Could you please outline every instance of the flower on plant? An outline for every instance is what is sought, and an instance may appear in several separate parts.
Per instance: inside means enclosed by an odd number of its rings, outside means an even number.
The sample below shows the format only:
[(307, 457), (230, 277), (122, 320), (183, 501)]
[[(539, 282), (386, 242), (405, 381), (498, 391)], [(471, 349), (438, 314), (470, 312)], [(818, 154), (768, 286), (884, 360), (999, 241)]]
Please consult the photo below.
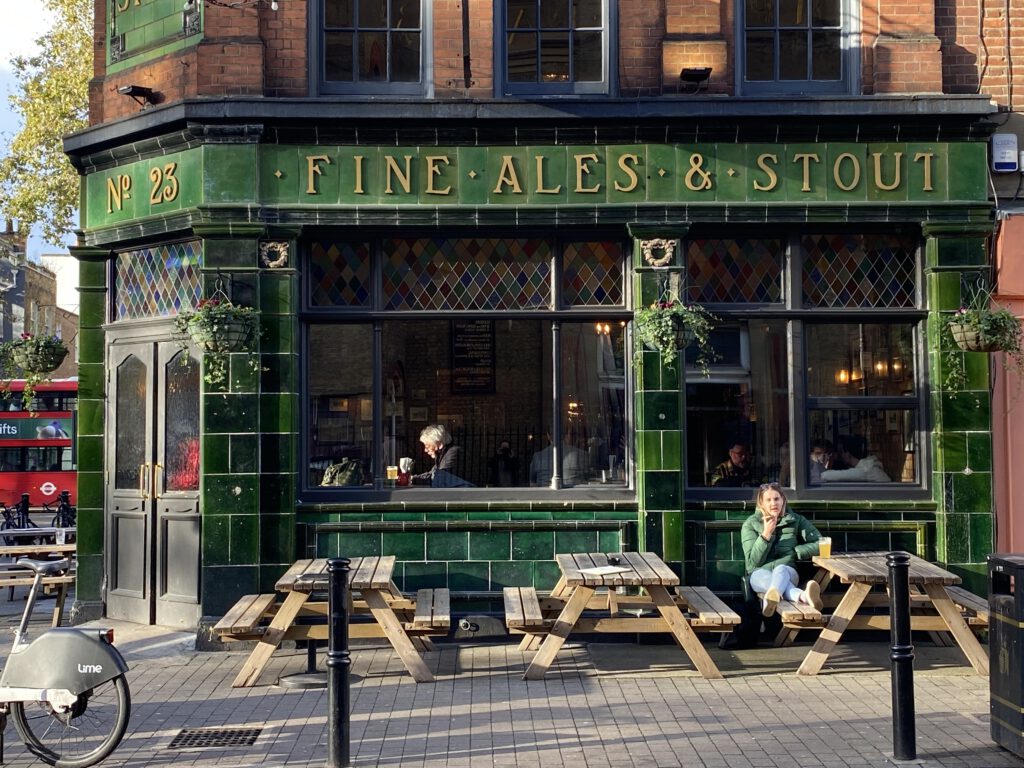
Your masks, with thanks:
[(634, 318), (634, 331), (639, 341), (651, 349), (659, 351), (664, 365), (671, 367), (678, 356), (680, 344), (678, 331), (682, 331), (685, 346), (689, 343), (695, 343), (697, 347), (696, 365), (706, 377), (710, 374), (710, 364), (719, 358), (711, 345), (710, 335), (719, 319), (701, 305), (684, 303), (667, 293), (645, 308), (636, 312)]
[(967, 382), (962, 357), (948, 351), (956, 346), (951, 326), (959, 326), (975, 333), (982, 345), (1002, 351), (1006, 354), (1008, 367), (1019, 373), (1024, 372), (1024, 330), (1019, 319), (1007, 308), (993, 303), (992, 291), (982, 286), (975, 286), (970, 292), (967, 304), (960, 307), (946, 318), (941, 327), (943, 355), (943, 365), (946, 370), (945, 383), (947, 389), (954, 390), (963, 389)]
[(58, 366), (68, 352), (68, 347), (57, 334), (35, 334), (24, 332), (16, 339), (0, 343), (0, 390), (4, 397), (11, 397), (10, 383), (13, 378), (23, 378), (24, 384), (21, 394), (23, 410), (31, 411), (35, 396), (36, 387), (51, 380), (51, 372)]
[[(179, 344), (183, 350), (189, 351), (189, 339), (195, 341), (204, 353), (204, 380), (208, 385), (220, 387), (226, 386), (228, 382), (229, 351), (223, 343), (231, 334), (242, 333), (241, 345), (230, 350), (248, 353), (248, 367), (254, 372), (259, 370), (259, 363), (254, 351), (254, 343), (258, 334), (259, 315), (254, 308), (234, 304), (225, 296), (214, 296), (201, 299), (194, 310), (187, 310), (178, 314), (173, 321), (174, 328), (179, 335)], [(181, 361), (187, 364), (187, 357)]]

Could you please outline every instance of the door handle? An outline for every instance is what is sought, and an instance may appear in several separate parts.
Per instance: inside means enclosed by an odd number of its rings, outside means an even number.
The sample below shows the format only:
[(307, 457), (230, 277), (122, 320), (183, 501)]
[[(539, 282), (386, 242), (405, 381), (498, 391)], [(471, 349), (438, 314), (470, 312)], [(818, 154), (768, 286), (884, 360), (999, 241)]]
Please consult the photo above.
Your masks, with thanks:
[(149, 473), (149, 462), (140, 463), (139, 488), (140, 498), (144, 500), (149, 499), (147, 485), (150, 480)]
[(158, 462), (154, 464), (153, 473), (153, 498), (158, 500), (161, 496), (162, 486), (161, 481), (161, 474), (164, 466)]

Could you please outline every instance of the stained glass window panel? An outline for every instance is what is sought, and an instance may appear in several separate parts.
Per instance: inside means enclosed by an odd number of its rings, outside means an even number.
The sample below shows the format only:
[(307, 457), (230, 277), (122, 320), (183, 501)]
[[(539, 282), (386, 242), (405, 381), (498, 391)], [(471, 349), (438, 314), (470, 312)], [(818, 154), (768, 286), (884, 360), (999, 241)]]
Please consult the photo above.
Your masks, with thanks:
[(551, 307), (550, 268), (550, 244), (542, 239), (506, 239), (484, 238), (448, 239), (386, 239), (383, 244), (383, 308), (391, 310), (494, 310), (534, 308)]
[(878, 307), (916, 307), (916, 240), (905, 236), (840, 234), (836, 235), (806, 235), (801, 239), (803, 302), (805, 308)]
[(173, 316), (196, 305), (201, 297), (200, 270), (202, 266), (201, 241), (190, 241), (118, 253), (115, 264), (116, 303), (114, 320)]
[(310, 258), (310, 305), (329, 307), (369, 307), (372, 298), (371, 283), (371, 264), (369, 245), (364, 243), (338, 242), (312, 243)]
[(623, 255), (621, 243), (616, 242), (574, 242), (565, 244), (563, 266), (563, 290), (565, 304), (572, 306), (618, 306), (623, 304)]
[(782, 241), (778, 239), (720, 239), (710, 238), (687, 241), (687, 268), (688, 278), (687, 297), (690, 301), (702, 303), (779, 303), (783, 301), (782, 263)]

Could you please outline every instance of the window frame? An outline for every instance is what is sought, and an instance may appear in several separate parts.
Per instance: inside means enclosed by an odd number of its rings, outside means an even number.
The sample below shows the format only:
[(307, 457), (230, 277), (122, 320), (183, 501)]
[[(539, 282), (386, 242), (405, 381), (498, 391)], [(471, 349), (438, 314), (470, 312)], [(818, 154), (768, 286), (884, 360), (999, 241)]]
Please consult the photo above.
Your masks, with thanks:
[[(420, 78), (418, 82), (365, 82), (357, 81), (349, 82), (328, 80), (326, 75), (325, 44), (325, 0), (317, 0), (309, 3), (310, 22), (307, 43), (309, 51), (308, 69), (310, 94), (314, 95), (389, 96), (430, 98), (433, 94), (433, 34), (432, 13), (433, 3), (420, 0)], [(353, 0), (354, 7), (359, 4)]]
[(604, 23), (602, 30), (602, 77), (600, 81), (559, 83), (553, 84), (511, 82), (508, 77), (507, 14), (507, 0), (494, 0), (494, 85), (496, 98), (520, 96), (567, 97), (577, 96), (610, 95), (615, 93), (617, 86), (617, 71), (613, 63), (617, 58), (618, 39), (617, 4), (614, 0), (601, 0)]
[[(927, 309), (924, 294), (923, 256), (924, 240), (917, 232), (914, 269), (916, 288), (915, 306), (911, 308), (803, 308), (802, 303), (800, 241), (803, 234), (827, 234), (854, 230), (825, 226), (817, 226), (783, 233), (769, 229), (758, 230), (709, 228), (708, 232), (692, 230), (684, 240), (683, 253), (687, 252), (686, 239), (717, 237), (733, 239), (781, 237), (783, 241), (783, 302), (778, 304), (753, 303), (749, 304), (707, 303), (703, 305), (724, 321), (781, 319), (786, 321), (787, 372), (789, 379), (788, 406), (788, 428), (791, 463), (791, 480), (784, 493), (791, 499), (849, 500), (851, 488), (859, 499), (872, 500), (892, 499), (931, 500), (931, 446), (927, 437), (931, 422), (926, 344)], [(912, 402), (918, 450), (916, 483), (854, 483), (809, 485), (807, 462), (795, 458), (808, 456), (810, 449), (809, 422), (811, 412), (833, 405), (854, 410), (870, 410), (896, 405), (906, 408)], [(902, 398), (892, 396), (845, 398), (809, 396), (807, 390), (806, 328), (815, 323), (842, 324), (851, 322), (869, 324), (893, 322), (913, 325), (914, 396)], [(688, 476), (683, 481), (686, 499), (706, 501), (751, 500), (755, 491), (754, 487), (726, 488), (692, 485)], [(854, 233), (861, 235), (907, 234), (898, 226), (887, 228), (859, 227)], [(705, 380), (694, 366), (686, 365), (684, 374), (688, 380), (698, 383)], [(688, 411), (684, 393), (683, 413), (684, 431)], [(683, 450), (688, 457), (689, 446), (684, 435)], [(711, 380), (716, 379), (713, 365)]]
[[(310, 243), (330, 238), (340, 241), (359, 241), (369, 243), (372, 287), (369, 307), (328, 307), (311, 305), (308, 265), (303, 267), (299, 338), (302, 362), (300, 393), (299, 489), (303, 501), (344, 503), (372, 501), (437, 502), (462, 499), (476, 501), (560, 500), (636, 502), (633, 397), (631, 338), (627, 323), (633, 318), (628, 299), (632, 275), (630, 239), (613, 230), (550, 233), (541, 231), (494, 232), (485, 230), (453, 233), (452, 238), (471, 237), (545, 238), (552, 242), (551, 305), (544, 309), (487, 310), (436, 310), (384, 309), (385, 299), (381, 292), (383, 263), (381, 242), (390, 238), (413, 239), (438, 236), (436, 232), (374, 230), (357, 233), (324, 231), (309, 236), (300, 245), (304, 266), (309, 264)], [(415, 318), (431, 319), (552, 321), (552, 359), (562, 360), (560, 323), (584, 323), (623, 319), (627, 324), (624, 361), (624, 432), (628, 443), (624, 467), (625, 485), (588, 485), (557, 489), (522, 486), (511, 487), (437, 488), (414, 486), (397, 489), (385, 488), (382, 480), (376, 477), (373, 487), (327, 487), (310, 485), (308, 469), (311, 459), (310, 366), (309, 341), (311, 327), (338, 324), (369, 325), (371, 329), (373, 366), (372, 377), (373, 442), (380, 447), (373, 461), (383, 467), (386, 372), (382, 369), (384, 324), (390, 321), (408, 321)], [(622, 267), (623, 303), (618, 306), (568, 306), (563, 303), (562, 262), (566, 242), (618, 241), (622, 246)], [(561, 445), (563, 434), (561, 419), (553, 417), (563, 409), (565, 393), (556, 394), (562, 375), (553, 370), (551, 386), (556, 393), (551, 415), (552, 438)]]
[[(860, 6), (855, 0), (840, 0), (840, 36), (841, 44), (840, 63), (843, 75), (836, 81), (797, 80), (782, 80), (777, 77), (779, 62), (777, 51), (773, 56), (773, 68), (775, 76), (771, 80), (751, 81), (745, 80), (746, 66), (746, 0), (738, 0), (735, 6), (735, 48), (736, 96), (802, 95), (806, 94), (821, 95), (857, 95), (860, 90), (861, 73), (860, 40)], [(777, 33), (781, 27), (776, 23), (771, 28)], [(773, 0), (773, 5), (777, 10), (778, 0)], [(812, 0), (803, 0), (809, 4)]]

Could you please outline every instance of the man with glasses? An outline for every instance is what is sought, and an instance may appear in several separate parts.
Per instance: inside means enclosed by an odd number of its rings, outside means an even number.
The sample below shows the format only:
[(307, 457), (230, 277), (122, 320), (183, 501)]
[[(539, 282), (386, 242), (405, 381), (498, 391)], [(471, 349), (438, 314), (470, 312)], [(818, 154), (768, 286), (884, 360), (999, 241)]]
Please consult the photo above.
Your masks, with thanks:
[(750, 463), (750, 453), (746, 444), (737, 442), (733, 444), (729, 450), (729, 458), (716, 466), (712, 474), (711, 485), (717, 487), (741, 487), (753, 485)]

